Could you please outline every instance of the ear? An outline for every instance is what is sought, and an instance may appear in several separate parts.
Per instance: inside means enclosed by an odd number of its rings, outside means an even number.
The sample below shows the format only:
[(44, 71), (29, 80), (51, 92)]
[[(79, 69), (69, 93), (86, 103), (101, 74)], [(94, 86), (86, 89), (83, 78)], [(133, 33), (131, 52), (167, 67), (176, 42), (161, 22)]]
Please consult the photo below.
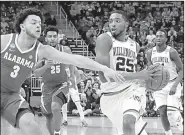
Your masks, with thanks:
[(24, 24), (20, 24), (20, 26), (21, 30), (25, 31), (25, 27)]

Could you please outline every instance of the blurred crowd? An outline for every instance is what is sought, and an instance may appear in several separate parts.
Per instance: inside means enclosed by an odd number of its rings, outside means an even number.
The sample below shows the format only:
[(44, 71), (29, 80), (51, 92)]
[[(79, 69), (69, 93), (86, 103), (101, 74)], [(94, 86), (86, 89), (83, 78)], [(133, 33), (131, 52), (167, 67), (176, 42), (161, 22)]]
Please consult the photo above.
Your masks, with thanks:
[(184, 56), (183, 52), (184, 44), (183, 46), (184, 40), (184, 1), (178, 2), (164, 2), (160, 1), (156, 2), (155, 1), (147, 2), (129, 2), (123, 1), (111, 2), (113, 1), (107, 2), (100, 1), (94, 2), (96, 1), (90, 2), (86, 1), (78, 2), (60, 2), (61, 5), (65, 10), (68, 15), (69, 19), (74, 23), (80, 33), (82, 37), (86, 41), (89, 46), (90, 51), (95, 55), (94, 49), (97, 36), (104, 32), (109, 31), (108, 24), (108, 19), (111, 11), (118, 10), (123, 10), (128, 16), (130, 21), (127, 33), (128, 36), (140, 44), (141, 48), (140, 52), (138, 56), (138, 65), (137, 70), (141, 70), (145, 67), (147, 62), (146, 59), (145, 52), (152, 47), (155, 46), (155, 32), (159, 29), (165, 29), (168, 34), (168, 42), (167, 44), (171, 46), (177, 50), (183, 62), (184, 60)]

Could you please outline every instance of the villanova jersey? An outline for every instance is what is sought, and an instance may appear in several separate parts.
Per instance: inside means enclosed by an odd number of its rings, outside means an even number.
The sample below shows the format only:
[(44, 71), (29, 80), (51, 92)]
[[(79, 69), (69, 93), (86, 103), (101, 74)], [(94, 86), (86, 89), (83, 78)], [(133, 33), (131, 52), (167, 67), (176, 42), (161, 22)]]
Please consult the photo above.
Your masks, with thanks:
[(176, 78), (178, 76), (175, 63), (172, 61), (171, 60), (170, 55), (170, 51), (171, 47), (169, 46), (167, 46), (167, 47), (164, 51), (159, 53), (159, 51), (158, 53), (156, 48), (155, 46), (152, 50), (152, 53), (151, 58), (152, 64), (157, 64), (155, 63), (163, 64), (165, 69), (167, 69), (169, 71), (170, 75), (170, 80), (172, 80)]
[[(56, 86), (68, 81), (68, 70), (70, 69), (66, 68), (66, 65), (58, 62), (54, 62), (55, 64), (46, 70), (42, 76), (42, 82), (43, 82), (45, 86), (50, 88), (52, 87), (56, 87)], [(62, 48), (59, 44), (56, 48), (57, 50), (62, 51), (63, 51), (63, 45)], [(44, 60), (43, 64), (43, 66), (45, 62)]]
[(20, 92), (20, 89), (22, 84), (31, 74), (33, 67), (34, 67), (37, 60), (37, 57), (38, 47), (40, 43), (41, 42), (36, 41), (34, 45), (29, 50), (23, 51), (19, 48), (18, 43), (17, 45), (18, 34), (12, 34), (10, 39), (7, 45), (1, 52), (1, 92)]
[[(127, 41), (123, 42), (117, 40), (113, 37), (112, 36), (110, 32), (107, 32), (107, 34), (111, 37), (112, 41), (112, 48), (111, 48), (109, 53), (110, 59), (110, 68), (115, 70), (116, 71), (134, 72), (135, 72), (135, 65), (137, 61), (137, 43), (133, 40), (129, 38), (128, 37)], [(102, 88), (104, 92), (113, 92), (122, 90), (127, 87), (131, 86), (132, 83), (134, 83), (133, 80), (129, 80), (131, 81), (125, 81), (124, 83), (120, 84), (119, 84), (115, 82), (110, 82), (110, 81), (102, 85)]]

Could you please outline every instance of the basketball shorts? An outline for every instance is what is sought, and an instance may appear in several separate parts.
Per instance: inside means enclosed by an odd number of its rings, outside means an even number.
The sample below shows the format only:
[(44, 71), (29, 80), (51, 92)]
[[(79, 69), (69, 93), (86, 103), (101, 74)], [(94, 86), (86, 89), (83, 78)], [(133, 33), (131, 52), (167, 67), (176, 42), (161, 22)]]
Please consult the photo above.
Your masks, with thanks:
[[(144, 87), (138, 87), (138, 85), (132, 85), (128, 88), (127, 88), (121, 92), (120, 90), (120, 93), (116, 93), (115, 95), (111, 94), (103, 94), (100, 100), (100, 105), (102, 113), (103, 113), (110, 119), (113, 124), (113, 126), (117, 128), (119, 134), (120, 133), (124, 131), (122, 131), (123, 123), (123, 116), (126, 114), (130, 114), (136, 117), (137, 121), (138, 120), (140, 116), (140, 112), (142, 104), (147, 104), (140, 101), (144, 98), (141, 96), (147, 96), (144, 94), (144, 95), (140, 93), (146, 93), (145, 92), (146, 88)], [(124, 91), (130, 91), (129, 94)], [(137, 91), (134, 90), (138, 89), (137, 90)]]
[[(30, 112), (28, 113), (34, 113), (27, 102), (20, 94), (21, 93), (1, 93), (1, 117), (5, 119), (8, 123), (17, 128), (19, 128), (19, 120), (23, 114)], [(5, 89), (3, 88), (1, 87), (1, 89)]]
[(77, 90), (73, 88), (69, 88), (69, 93), (73, 101), (73, 102), (77, 102), (81, 100), (80, 99), (79, 95), (78, 90)]
[(46, 94), (42, 94), (41, 99), (41, 110), (43, 114), (43, 115), (48, 116), (46, 115), (51, 115), (52, 113), (51, 106), (52, 102), (55, 102), (60, 104), (62, 108), (63, 104), (67, 103), (67, 99), (63, 92), (62, 93), (62, 89), (58, 89), (58, 88), (55, 89), (47, 87), (42, 86), (42, 92), (44, 88), (45, 89), (48, 89), (45, 91), (52, 91), (52, 93)]
[[(171, 88), (175, 82), (175, 79), (174, 81), (170, 81), (162, 90), (154, 92), (153, 95), (154, 98), (156, 103), (156, 108), (157, 110), (160, 106), (167, 105), (168, 98), (169, 94)], [(182, 89), (182, 87), (180, 83), (177, 87), (177, 91), (176, 92), (173, 96), (178, 97), (176, 98), (180, 98), (181, 93)]]

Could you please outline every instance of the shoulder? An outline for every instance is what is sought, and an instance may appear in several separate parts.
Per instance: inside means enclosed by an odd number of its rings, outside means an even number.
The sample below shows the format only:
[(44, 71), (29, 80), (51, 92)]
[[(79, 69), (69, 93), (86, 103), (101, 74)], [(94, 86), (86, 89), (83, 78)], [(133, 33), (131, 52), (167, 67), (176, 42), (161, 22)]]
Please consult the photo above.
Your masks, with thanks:
[(175, 49), (171, 47), (170, 46), (169, 54), (170, 52), (170, 56), (173, 60), (174, 57), (179, 57), (179, 55), (177, 51), (175, 50), (177, 49)]
[(106, 33), (104, 33), (102, 34), (97, 37), (96, 44), (96, 48), (105, 48), (103, 47), (107, 48), (111, 48), (112, 44), (112, 40), (111, 36)]
[(3, 50), (8, 44), (13, 36), (13, 34), (7, 34), (5, 35), (1, 35), (1, 50)]

